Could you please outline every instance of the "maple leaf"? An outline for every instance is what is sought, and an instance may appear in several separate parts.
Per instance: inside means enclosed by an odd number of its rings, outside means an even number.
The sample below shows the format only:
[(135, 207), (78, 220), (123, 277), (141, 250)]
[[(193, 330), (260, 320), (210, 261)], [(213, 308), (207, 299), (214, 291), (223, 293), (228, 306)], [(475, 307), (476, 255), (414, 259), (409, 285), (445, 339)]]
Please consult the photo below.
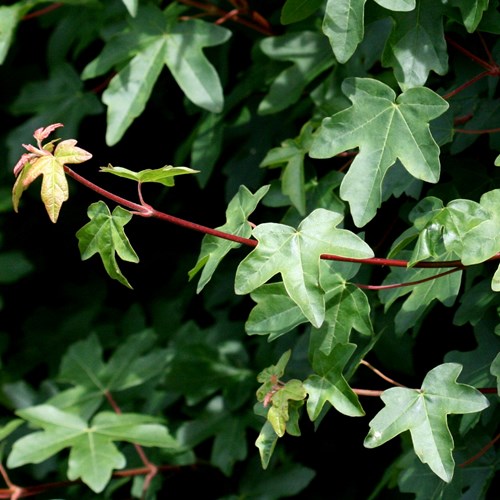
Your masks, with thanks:
[[(266, 195), (269, 189), (268, 185), (261, 187), (254, 195), (244, 186), (240, 186), (238, 192), (230, 202), (226, 210), (226, 218), (227, 222), (223, 225), (215, 229), (244, 238), (249, 238), (252, 231), (248, 218), (255, 209), (260, 200)], [(189, 277), (190, 281), (202, 268), (202, 273), (197, 286), (197, 293), (200, 293), (210, 280), (213, 274), (224, 257), (233, 249), (242, 245), (236, 242), (211, 235), (205, 235), (203, 239), (198, 259), (193, 269), (189, 270)]]
[(138, 263), (139, 259), (126, 236), (123, 227), (132, 219), (132, 214), (126, 210), (119, 206), (115, 207), (112, 214), (104, 202), (100, 201), (90, 205), (87, 214), (91, 220), (76, 233), (79, 243), (79, 248), (82, 260), (87, 260), (95, 254), (99, 253), (106, 271), (110, 277), (117, 280), (126, 286), (132, 288), (130, 284), (121, 271), (116, 260), (115, 253), (122, 259), (128, 262)]
[(235, 293), (240, 294), (250, 293), (277, 274), (281, 274), (287, 292), (310, 322), (317, 328), (321, 325), (325, 316), (325, 297), (319, 283), (320, 254), (335, 254), (358, 258), (368, 258), (373, 256), (373, 252), (365, 242), (351, 231), (336, 228), (343, 218), (341, 214), (323, 209), (317, 209), (301, 222), (297, 230), (284, 224), (270, 223), (259, 225), (253, 230), (253, 234), (260, 243), (238, 266), (235, 279)]
[(94, 78), (116, 67), (117, 72), (103, 94), (102, 100), (108, 107), (108, 125), (105, 137), (108, 145), (116, 144), (121, 138), (136, 117), (142, 113), (158, 78), (165, 65), (183, 92), (194, 104), (214, 113), (222, 112), (224, 101), (222, 87), (217, 71), (204, 54), (204, 47), (219, 45), (227, 41), (232, 34), (226, 28), (196, 19), (178, 22), (179, 8), (175, 3), (163, 11), (151, 5), (140, 7), (135, 17), (129, 21), (130, 27), (109, 40), (101, 54), (84, 69), (83, 78)]
[(88, 160), (93, 156), (86, 151), (76, 146), (77, 140), (71, 139), (61, 141), (54, 149), (54, 144), (57, 140), (52, 141), (42, 146), (41, 142), (57, 128), (64, 125), (57, 123), (36, 130), (33, 135), (37, 141), (38, 147), (24, 144), (22, 146), (30, 152), (23, 154), (14, 168), (14, 174), (17, 178), (12, 191), (12, 199), (14, 211), (17, 212), (22, 194), (39, 176), (43, 175), (41, 190), (41, 197), (51, 221), (57, 222), (62, 203), (68, 199), (69, 189), (64, 170), (65, 164), (77, 164)]
[(365, 413), (360, 404), (357, 396), (350, 387), (342, 373), (343, 369), (353, 353), (356, 349), (356, 344), (337, 344), (331, 351), (328, 356), (318, 350), (314, 351), (312, 367), (316, 373), (308, 377), (304, 382), (304, 387), (308, 394), (307, 405), (307, 411), (311, 421), (316, 420), (327, 401), (340, 412), (349, 416), (363, 416)]
[(382, 184), (387, 171), (398, 159), (412, 176), (425, 181), (434, 183), (438, 181), (440, 172), (439, 149), (429, 130), (429, 121), (444, 113), (448, 108), (447, 102), (428, 88), (411, 88), (397, 97), (393, 90), (382, 82), (367, 78), (347, 78), (342, 85), (342, 89), (352, 102), (352, 106), (323, 120), (315, 135), (309, 155), (314, 158), (329, 158), (348, 150), (359, 147), (359, 152), (342, 182), (340, 190), (341, 198), (349, 202), (355, 224), (360, 228), (373, 218), (381, 204)]
[[(323, 20), (322, 29), (325, 35), (329, 38), (333, 52), (340, 63), (344, 63), (348, 61), (355, 51), (357, 47), (364, 37), (364, 9), (366, 0), (328, 0), (325, 9), (325, 15)], [(381, 6), (394, 11), (409, 11), (415, 8), (415, 0), (374, 0)]]
[(113, 174), (119, 177), (125, 178), (136, 181), (140, 183), (158, 183), (163, 185), (166, 187), (171, 187), (175, 185), (175, 176), (181, 175), (198, 173), (198, 171), (190, 168), (181, 166), (177, 167), (169, 165), (156, 169), (147, 169), (137, 172), (121, 167), (115, 167), (109, 164), (108, 167), (101, 167), (99, 171)]
[(463, 414), (479, 412), (489, 406), (488, 399), (473, 387), (456, 382), (463, 367), (458, 363), (446, 363), (433, 368), (426, 376), (420, 390), (398, 387), (386, 390), (381, 397), (386, 406), (370, 422), (370, 430), (364, 442), (365, 447), (372, 448), (379, 446), (405, 431), (410, 431), (415, 452), (422, 462), (428, 464), (432, 471), (446, 482), (450, 482), (453, 476), (454, 464), (452, 453), (454, 446), (453, 439), (447, 424), (447, 414)]
[(124, 441), (145, 446), (179, 449), (179, 445), (169, 433), (166, 427), (159, 424), (159, 419), (145, 415), (126, 413), (101, 412), (94, 416), (90, 425), (77, 415), (63, 411), (53, 406), (46, 404), (23, 409), (16, 412), (19, 417), (44, 430), (31, 433), (17, 440), (14, 444), (7, 461), (9, 469), (30, 463), (35, 465), (44, 461), (65, 448), (70, 448), (67, 475), (70, 480), (80, 479), (96, 493), (101, 492), (110, 480), (113, 470), (125, 468), (126, 462), (125, 456), (115, 446), (114, 441)]

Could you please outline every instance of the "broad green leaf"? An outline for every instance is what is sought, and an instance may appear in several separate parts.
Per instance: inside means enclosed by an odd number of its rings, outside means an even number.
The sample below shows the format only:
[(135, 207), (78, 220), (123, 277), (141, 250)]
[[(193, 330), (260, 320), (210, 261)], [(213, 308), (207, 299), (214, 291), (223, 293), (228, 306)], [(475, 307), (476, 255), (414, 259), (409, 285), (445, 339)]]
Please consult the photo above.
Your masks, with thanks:
[(265, 284), (258, 288), (251, 294), (251, 298), (256, 302), (256, 305), (251, 311), (245, 324), (245, 330), (250, 335), (269, 335), (269, 341), (273, 340), (293, 329), (300, 324), (307, 322), (307, 318), (304, 316), (299, 307), (289, 296), (283, 282)]
[(322, 209), (317, 209), (301, 222), (297, 230), (289, 226), (275, 223), (266, 223), (258, 226), (253, 230), (253, 234), (259, 242), (257, 246), (238, 266), (235, 279), (235, 293), (240, 294), (250, 293), (279, 273), (282, 277), (287, 292), (310, 322), (316, 327), (321, 326), (325, 315), (325, 304), (324, 293), (319, 286), (319, 275), (320, 255), (325, 254), (335, 254), (358, 258), (373, 257), (373, 252), (367, 244), (352, 232), (336, 228), (343, 219), (342, 215)]
[(329, 38), (331, 46), (337, 60), (341, 63), (347, 62), (351, 57), (364, 36), (364, 7), (366, 0), (328, 0), (326, 7), (322, 28), (325, 35)]
[(463, 242), (463, 247), (462, 261), (464, 265), (473, 265), (485, 261), (500, 251), (500, 215), (498, 211), (500, 204), (500, 189), (496, 189), (485, 193), (481, 196), (480, 202), (480, 206), (487, 215), (486, 219), (481, 223), (472, 228), (465, 236)]
[[(230, 202), (226, 211), (226, 224), (217, 228), (220, 231), (245, 238), (249, 238), (252, 231), (249, 223), (248, 218), (255, 209), (260, 201), (268, 192), (269, 186), (262, 186), (254, 195), (244, 186), (240, 186), (238, 192)], [(239, 247), (240, 243), (207, 234), (203, 239), (198, 259), (194, 268), (189, 271), (189, 278), (192, 279), (202, 268), (202, 273), (199, 280), (197, 288), (199, 294), (210, 280), (218, 266), (224, 257), (230, 250)]]
[[(366, 0), (328, 0), (326, 5), (325, 14), (322, 27), (324, 34), (328, 37), (335, 56), (340, 63), (344, 63), (349, 60), (364, 37), (364, 9)], [(374, 0), (381, 6), (393, 11), (412, 11), (415, 7), (415, 0)]]
[[(490, 371), (493, 366), (495, 358), (500, 352), (500, 337), (491, 334), (491, 322), (486, 321), (478, 323), (474, 328), (474, 335), (477, 346), (473, 349), (465, 351), (451, 350), (444, 356), (444, 362), (452, 362), (460, 364), (464, 367), (461, 379), (468, 384), (479, 388), (490, 387), (495, 384), (494, 374)], [(495, 295), (490, 290), (490, 295)]]
[(280, 18), (280, 22), (285, 25), (298, 22), (310, 16), (320, 8), (324, 0), (287, 0), (282, 8)]
[(15, 31), (24, 11), (27, 9), (20, 2), (13, 5), (0, 7), (0, 65), (4, 62), (12, 42)]
[(473, 33), (476, 29), (481, 21), (484, 13), (488, 8), (489, 4), (489, 0), (472, 0), (465, 2), (461, 0), (451, 0), (451, 5), (458, 7), (460, 9), (465, 27), (469, 33)]
[(122, 0), (123, 3), (132, 17), (136, 16), (138, 8), (138, 1), (140, 0)]
[(4, 440), (4, 439), (17, 429), (17, 428), (25, 422), (21, 419), (13, 419), (8, 422), (0, 427), (0, 441)]
[(365, 439), (364, 445), (368, 448), (373, 448), (381, 445), (405, 431), (410, 431), (415, 452), (422, 462), (428, 464), (432, 471), (444, 481), (449, 483), (452, 479), (454, 470), (454, 460), (452, 454), (454, 445), (447, 421), (447, 414), (467, 414), (481, 411), (490, 405), (487, 398), (474, 388), (456, 381), (462, 369), (461, 365), (453, 363), (446, 363), (436, 367), (428, 372), (420, 390), (398, 387), (386, 390), (381, 397), (386, 406), (370, 421), (370, 431)]
[(255, 444), (259, 451), (261, 462), (262, 467), (265, 471), (268, 466), (273, 453), (277, 442), (279, 438), (270, 422), (266, 420), (256, 440)]
[(130, 28), (110, 39), (108, 48), (85, 68), (83, 75), (87, 78), (102, 73), (105, 69), (116, 66), (118, 71), (103, 94), (102, 99), (108, 107), (108, 126), (105, 138), (109, 146), (117, 143), (134, 120), (143, 112), (162, 69), (166, 65), (182, 91), (194, 104), (214, 113), (222, 112), (224, 102), (222, 86), (216, 70), (203, 52), (204, 48), (219, 45), (227, 41), (232, 33), (228, 30), (214, 24), (194, 19), (187, 21), (178, 22), (170, 12), (163, 13), (154, 6), (140, 6), (135, 17), (130, 20)]
[(158, 424), (158, 419), (146, 415), (132, 414), (119, 414), (108, 412), (101, 412), (94, 417), (90, 425), (76, 415), (62, 411), (50, 405), (40, 405), (17, 411), (18, 416), (43, 430), (30, 433), (15, 442), (7, 461), (9, 467), (13, 468), (28, 464), (39, 464), (65, 448), (70, 448), (68, 467), (68, 479), (73, 480), (80, 479), (96, 493), (100, 493), (108, 483), (114, 470), (125, 467), (126, 459), (113, 442), (124, 441), (138, 444), (142, 446), (152, 446), (166, 448), (180, 448), (165, 426)]
[(234, 463), (244, 460), (247, 456), (246, 428), (247, 424), (244, 419), (237, 417), (228, 417), (223, 423), (224, 424), (215, 437), (210, 460), (213, 465), (219, 468), (228, 476), (233, 472)]
[(318, 350), (314, 352), (312, 366), (315, 374), (309, 376), (304, 382), (304, 387), (308, 394), (307, 403), (307, 410), (309, 417), (312, 421), (316, 420), (321, 413), (326, 402), (329, 402), (335, 409), (341, 413), (352, 417), (359, 416), (366, 414), (360, 404), (357, 396), (350, 387), (342, 373), (346, 364), (357, 347), (353, 344), (337, 344), (331, 351), (328, 356)]
[[(451, 307), (454, 303), (460, 288), (462, 276), (462, 270), (433, 279), (432, 277), (442, 273), (444, 269), (434, 268), (393, 268), (383, 283), (384, 285), (417, 282), (421, 280), (429, 280), (412, 286), (398, 287), (386, 290), (381, 290), (379, 294), (382, 302), (385, 306), (385, 312), (399, 298), (409, 294), (403, 303), (395, 318), (396, 331), (401, 334), (417, 326), (429, 307), (433, 305), (434, 300), (438, 300), (446, 306)], [(441, 254), (442, 260), (448, 260), (449, 254)]]
[[(333, 65), (334, 61), (331, 55), (331, 48), (324, 36), (319, 33), (307, 31), (289, 33), (276, 37), (270, 37), (263, 40), (260, 44), (261, 50), (272, 59), (280, 61), (289, 61), (294, 64), (280, 73), (273, 81), (268, 93), (259, 105), (258, 112), (262, 114), (275, 113), (285, 109), (299, 100), (303, 94), (307, 85), (323, 72)], [(286, 92), (282, 91), (285, 87)]]
[(302, 127), (299, 137), (285, 140), (280, 147), (271, 149), (266, 155), (260, 164), (261, 167), (274, 167), (284, 165), (282, 176), (282, 190), (283, 194), (288, 196), (293, 205), (302, 216), (306, 214), (306, 189), (304, 171), (304, 159), (311, 145), (313, 125), (309, 122)]
[(41, 175), (43, 175), (41, 190), (41, 198), (45, 206), (50, 219), (54, 223), (57, 221), (62, 204), (69, 198), (69, 190), (64, 169), (65, 163), (76, 164), (84, 162), (90, 159), (92, 155), (86, 151), (76, 146), (77, 141), (73, 139), (68, 139), (57, 144), (53, 154), (46, 149), (42, 150), (34, 148), (28, 149), (32, 157), (30, 158), (17, 178), (13, 188), (13, 194), (12, 196), (14, 209), (17, 213), (21, 194)]
[(372, 323), (370, 317), (370, 305), (367, 297), (365, 293), (355, 285), (348, 283), (341, 277), (332, 273), (325, 276), (322, 272), (320, 281), (322, 286), (327, 292), (325, 321), (317, 334), (322, 338), (319, 348), (323, 354), (329, 355), (333, 347), (337, 344), (348, 344), (351, 332), (354, 329), (363, 335), (371, 337), (374, 333)]
[(147, 169), (137, 172), (121, 167), (115, 167), (109, 164), (108, 167), (101, 167), (99, 171), (113, 174), (117, 176), (136, 181), (140, 183), (146, 183), (148, 182), (159, 183), (167, 187), (171, 187), (175, 185), (175, 176), (196, 173), (199, 172), (187, 167), (176, 167), (169, 165), (156, 169)]
[[(393, 29), (386, 44), (382, 59), (382, 65), (394, 67), (394, 72), (400, 86), (404, 90), (410, 88), (425, 85), (431, 70), (443, 76), (448, 70), (447, 48), (444, 36), (443, 17), (442, 9), (439, 3), (432, 0), (420, 0), (411, 12), (393, 13), (394, 23)], [(408, 54), (413, 54), (409, 58)]]
[(98, 252), (109, 276), (130, 288), (132, 287), (121, 271), (116, 260), (115, 253), (122, 259), (128, 262), (138, 263), (139, 259), (124, 232), (124, 226), (132, 219), (132, 214), (119, 206), (115, 207), (112, 214), (104, 202), (101, 201), (91, 204), (87, 212), (88, 216), (91, 220), (76, 233), (79, 243), (79, 247), (82, 260), (87, 260)]
[(429, 130), (429, 121), (437, 117), (446, 111), (448, 104), (443, 99), (428, 88), (412, 88), (401, 94), (397, 98), (393, 90), (382, 82), (366, 78), (347, 78), (342, 85), (343, 91), (353, 103), (351, 107), (323, 120), (311, 147), (310, 156), (314, 158), (330, 158), (342, 152), (359, 147), (359, 151), (341, 185), (340, 194), (343, 199), (349, 202), (355, 224), (359, 227), (363, 226), (373, 218), (381, 204), (382, 183), (387, 170), (399, 159), (408, 172), (418, 179), (434, 183), (438, 181), (440, 172), (439, 149)]
[(417, 262), (432, 257), (439, 260), (444, 250), (461, 258), (464, 251), (464, 241), (468, 233), (476, 227), (489, 219), (488, 212), (482, 208), (479, 203), (469, 200), (457, 199), (452, 201), (445, 207), (440, 199), (428, 197), (420, 201), (409, 214), (410, 219), (419, 233), (417, 241), (410, 260), (410, 266)]
[(151, 331), (147, 330), (130, 336), (117, 348), (106, 362), (103, 361), (103, 349), (96, 335), (92, 334), (87, 339), (74, 343), (67, 351), (62, 360), (58, 376), (59, 380), (97, 390), (102, 394), (128, 389), (142, 384), (159, 374), (164, 370), (168, 359), (166, 351), (162, 349), (154, 348), (156, 337)]

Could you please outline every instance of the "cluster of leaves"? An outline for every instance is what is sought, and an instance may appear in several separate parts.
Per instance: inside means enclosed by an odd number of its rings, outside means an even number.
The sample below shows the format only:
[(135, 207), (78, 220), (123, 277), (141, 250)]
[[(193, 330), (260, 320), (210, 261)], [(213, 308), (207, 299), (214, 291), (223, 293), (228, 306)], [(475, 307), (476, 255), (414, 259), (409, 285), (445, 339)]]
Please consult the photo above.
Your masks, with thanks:
[[(51, 222), (59, 224), (71, 191), (67, 179), (101, 197), (87, 209), (88, 221), (75, 231), (82, 261), (98, 254), (108, 275), (131, 294), (119, 302), (113, 328), (105, 321), (99, 296), (79, 300), (86, 320), (73, 336), (56, 340), (64, 349), (51, 359), (45, 387), (34, 389), (32, 375), (15, 368), (17, 345), (5, 346), (2, 399), (7, 412), (0, 432), (7, 454), (2, 471), (9, 497), (16, 498), (68, 483), (68, 497), (82, 498), (81, 480), (92, 492), (111, 496), (126, 486), (135, 497), (150, 498), (170, 490), (173, 481), (158, 473), (204, 463), (233, 481), (218, 497), (280, 498), (312, 488), (320, 472), (295, 460), (293, 449), (309, 422), (322, 434), (341, 417), (369, 417), (363, 445), (368, 450), (398, 440), (398, 453), (382, 464), (383, 477), (371, 495), (397, 488), (418, 498), (486, 498), (500, 462), (492, 444), (498, 439), (500, 372), (500, 268), (493, 268), (500, 255), (498, 80), (500, 73), (500, 17), (497, 0), (291, 0), (275, 5), (248, 1), (72, 0), (53, 2), (22, 0), (0, 7), (0, 63), (18, 78), (19, 87), (6, 90), (8, 116), (30, 115), (3, 132), (7, 168), (0, 174), (11, 183), (13, 166), (12, 210), (39, 212), (25, 193), (42, 175), (41, 198)], [(139, 255), (124, 229), (135, 218), (157, 219), (204, 233), (200, 250), (170, 253), (185, 281), (161, 276), (161, 284), (146, 276), (147, 301), (138, 300), (118, 261), (139, 264)], [(97, 182), (85, 164), (81, 175), (73, 166), (96, 158), (71, 139), (44, 141), (64, 124), (64, 134), (123, 155), (126, 161), (174, 163), (158, 168), (103, 166)], [(49, 76), (14, 74), (26, 51), (19, 33), (27, 22), (38, 22), (35, 33), (47, 43), (42, 60), (47, 63)], [(0, 284), (19, 283), (36, 268), (20, 248), (4, 251), (0, 240)], [(215, 228), (169, 214), (200, 206), (197, 216), (216, 221), (226, 198), (226, 223)], [(46, 477), (44, 485), (20, 487), (10, 478), (18, 466), (38, 466), (20, 479)], [(373, 380), (361, 372), (366, 368), (394, 386), (384, 391), (353, 387)], [(171, 226), (164, 226), (165, 239), (146, 232), (150, 248), (167, 245)], [(167, 189), (172, 202), (165, 201), (163, 192), (185, 174), (194, 184)], [(362, 398), (379, 397), (383, 405), (371, 414)], [(371, 358), (392, 375), (405, 378), (405, 386), (372, 367)], [(151, 264), (155, 280), (165, 269), (166, 256)], [(6, 222), (22, 217), (4, 207)], [(261, 468), (255, 468), (249, 443), (253, 443)], [(137, 301), (123, 320), (122, 312), (129, 300)], [(51, 327), (61, 336), (66, 330), (52, 320)], [(122, 196), (121, 181), (135, 188)], [(110, 189), (100, 187), (101, 179), (112, 179)], [(37, 145), (23, 144), (32, 133)], [(155, 186), (163, 190), (152, 202)], [(19, 143), (28, 151), (19, 158)], [(98, 138), (88, 130), (103, 130)], [(21, 388), (31, 396), (15, 395)], [(280, 454), (280, 445), (293, 452)]]

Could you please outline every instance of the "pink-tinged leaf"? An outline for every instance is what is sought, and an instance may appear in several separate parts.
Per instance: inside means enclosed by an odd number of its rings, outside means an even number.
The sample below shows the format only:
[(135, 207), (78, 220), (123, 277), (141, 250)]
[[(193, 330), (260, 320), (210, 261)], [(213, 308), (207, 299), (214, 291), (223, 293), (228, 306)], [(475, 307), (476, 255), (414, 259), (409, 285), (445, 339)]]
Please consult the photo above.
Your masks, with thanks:
[(57, 124), (52, 124), (46, 127), (41, 127), (34, 131), (33, 137), (38, 141), (36, 142), (40, 142), (47, 138), (54, 130), (60, 127), (63, 127), (64, 125), (60, 123), (55, 123)]
[(27, 163), (32, 159), (36, 157), (34, 154), (28, 153), (24, 153), (21, 157), (20, 159), (14, 167), (13, 172), (16, 177), (17, 177)]
[(54, 155), (58, 160), (61, 164), (71, 163), (70, 164), (82, 163), (92, 158), (92, 154), (76, 146), (77, 141), (73, 139), (69, 139), (63, 141), (59, 143), (54, 152)]

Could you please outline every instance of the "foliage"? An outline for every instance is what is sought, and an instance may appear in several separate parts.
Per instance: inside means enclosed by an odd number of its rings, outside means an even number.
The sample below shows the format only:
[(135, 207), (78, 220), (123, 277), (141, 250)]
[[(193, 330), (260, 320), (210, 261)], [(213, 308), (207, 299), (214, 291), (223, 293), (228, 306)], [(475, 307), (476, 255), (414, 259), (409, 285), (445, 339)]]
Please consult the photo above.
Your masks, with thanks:
[[(203, 490), (205, 498), (330, 498), (333, 490), (337, 498), (487, 498), (496, 485), (500, 373), (500, 249), (499, 126), (500, 22), (499, 0), (288, 0), (282, 3), (239, 0), (63, 0), (11, 0), (0, 6), (1, 152), (0, 189), (0, 366), (2, 499), (61, 494), (65, 498), (184, 498)], [(49, 220), (41, 215), (38, 189)]]

